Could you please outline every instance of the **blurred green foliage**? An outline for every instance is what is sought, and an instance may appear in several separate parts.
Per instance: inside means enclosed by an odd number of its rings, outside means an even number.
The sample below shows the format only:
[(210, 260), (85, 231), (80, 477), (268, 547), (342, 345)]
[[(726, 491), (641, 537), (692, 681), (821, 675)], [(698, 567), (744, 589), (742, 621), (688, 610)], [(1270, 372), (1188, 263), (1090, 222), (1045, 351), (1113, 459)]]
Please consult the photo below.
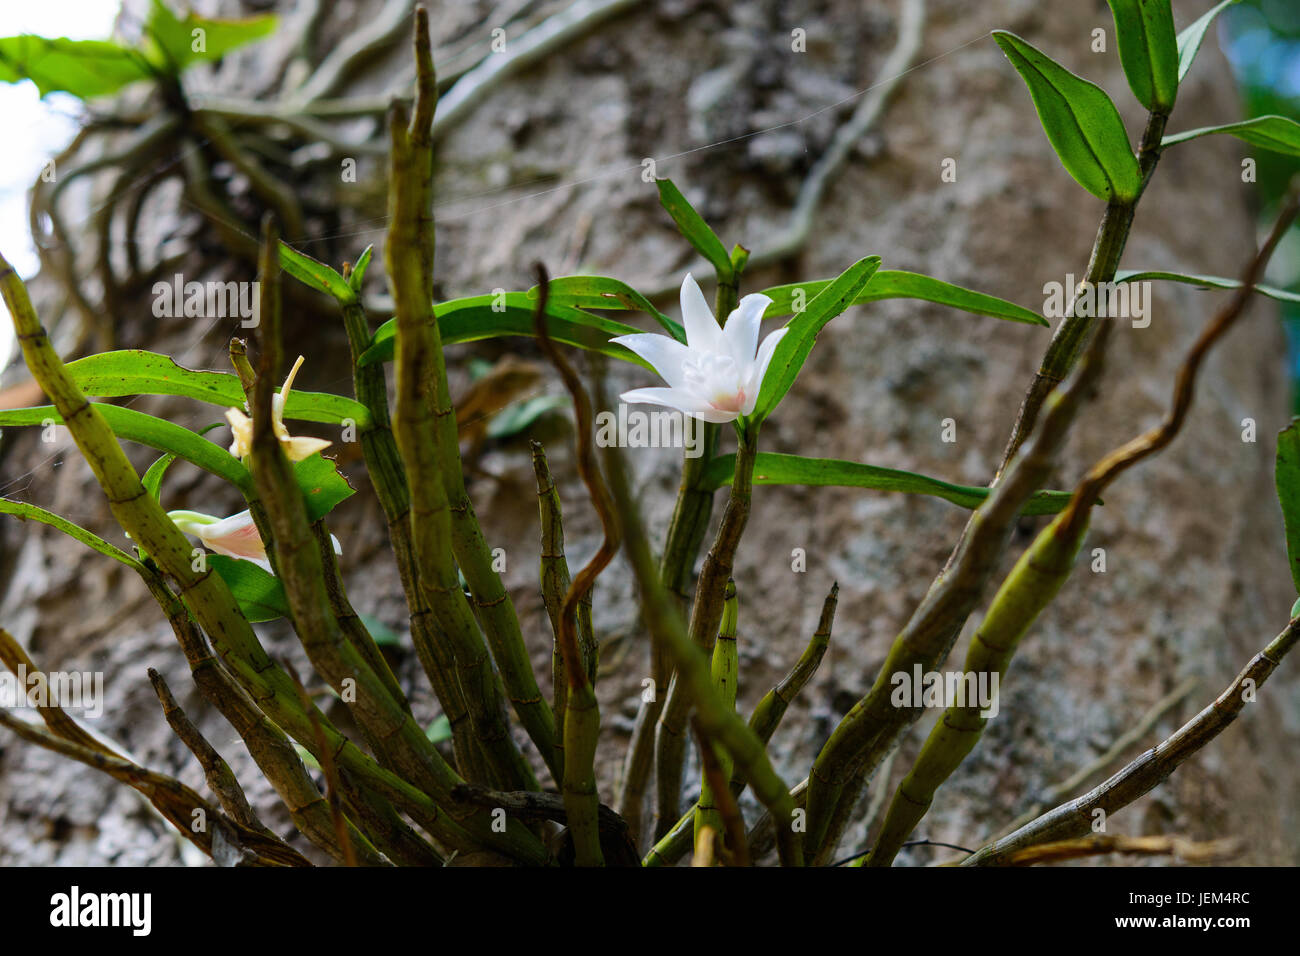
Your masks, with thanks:
[[(1221, 21), (1221, 42), (1239, 82), (1245, 116), (1276, 114), (1300, 120), (1300, 5), (1294, 0), (1247, 0), (1229, 9)], [(1300, 172), (1300, 159), (1265, 150), (1251, 152), (1256, 161), (1260, 216), (1269, 217), (1291, 178)], [(1293, 411), (1300, 415), (1300, 306), (1284, 304), (1282, 314), (1288, 335)], [(1280, 249), (1269, 277), (1276, 283), (1300, 292), (1300, 226), (1292, 231), (1292, 242)]]

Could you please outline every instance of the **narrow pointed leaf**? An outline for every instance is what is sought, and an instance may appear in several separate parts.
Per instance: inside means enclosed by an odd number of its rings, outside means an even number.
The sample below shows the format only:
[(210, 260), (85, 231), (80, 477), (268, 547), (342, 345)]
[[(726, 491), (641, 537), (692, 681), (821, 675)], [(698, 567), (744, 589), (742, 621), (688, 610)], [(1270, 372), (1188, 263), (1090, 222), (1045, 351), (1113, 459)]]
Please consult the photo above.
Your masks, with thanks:
[[(1166, 280), (1206, 288), (1229, 290), (1240, 288), (1241, 282), (1236, 279), (1196, 274), (1187, 274), (1158, 271), (1144, 271), (1122, 270), (1116, 273), (1115, 282), (1132, 282), (1150, 280)], [(1281, 302), (1300, 303), (1300, 294), (1269, 285), (1256, 284), (1254, 292)]]
[(1208, 135), (1227, 134), (1264, 149), (1292, 156), (1300, 156), (1300, 124), (1285, 117), (1274, 115), (1266, 115), (1236, 123), (1213, 127), (1203, 127), (1164, 137), (1162, 144), (1163, 148)]
[(1170, 0), (1108, 0), (1114, 17), (1121, 62), (1134, 95), (1150, 111), (1168, 112), (1174, 106), (1179, 80), (1179, 53)]
[[(251, 474), (243, 464), (225, 449), (185, 428), (136, 410), (98, 402), (96, 406), (118, 438), (137, 442), (185, 460), (235, 485), (247, 498), (255, 495)], [(355, 493), (346, 479), (338, 473), (336, 462), (318, 453), (294, 464), (295, 477), (303, 492), (310, 521), (314, 521), (327, 514), (340, 502)], [(40, 426), (45, 420), (62, 421), (54, 406), (0, 410), (0, 426)], [(163, 469), (170, 465), (164, 457), (148, 470), (160, 483)], [(153, 494), (157, 488), (148, 488)]]
[(161, 482), (168, 468), (179, 457), (174, 453), (167, 453), (155, 461), (143, 475), (141, 481), (145, 489), (155, 500), (160, 501)]
[(32, 504), (0, 497), (0, 514), (8, 514), (24, 520), (34, 520), (54, 528), (96, 551), (133, 568), (139, 568), (139, 562), (128, 553), (69, 520)]
[(815, 343), (818, 334), (827, 323), (851, 306), (879, 268), (881, 257), (871, 256), (858, 261), (819, 292), (807, 305), (805, 310), (792, 318), (786, 326), (788, 330), (777, 346), (763, 382), (753, 416), (754, 420), (760, 422), (777, 406), (793, 384)]
[[(489, 295), (450, 300), (434, 307), (443, 344), (448, 345), (501, 337), (534, 335), (533, 314), (536, 304), (526, 293), (514, 292), (500, 297)], [(625, 348), (610, 342), (611, 338), (643, 331), (632, 326), (599, 317), (565, 305), (549, 302), (547, 310), (548, 331), (554, 341), (635, 363), (650, 370), (649, 364)], [(370, 346), (361, 356), (358, 364), (363, 366), (392, 360), (395, 346), (395, 321), (390, 319), (377, 329)]]
[[(960, 287), (929, 276), (904, 271), (882, 270), (875, 273), (868, 284), (855, 298), (853, 304), (858, 305), (883, 299), (898, 298), (916, 299), (944, 305), (975, 314), (1046, 327), (1050, 324), (1038, 313), (1009, 301)], [(792, 314), (798, 292), (802, 289), (804, 302), (808, 302), (825, 288), (831, 279), (764, 288), (761, 292), (774, 300), (763, 316), (769, 318)]]
[(730, 277), (733, 272), (732, 260), (723, 243), (670, 179), (658, 179), (657, 183), (660, 201), (689, 243), (711, 263), (719, 276)]
[(1196, 57), (1206, 33), (1213, 22), (1224, 9), (1241, 1), (1239, 0), (1224, 0), (1195, 21), (1180, 33), (1177, 38), (1177, 43), (1179, 58), (1179, 71), (1178, 76), (1180, 83), (1189, 71)]
[(368, 245), (362, 252), (348, 277), (347, 282), (353, 293), (360, 294), (362, 284), (373, 254), (373, 245)]
[[(682, 325), (660, 311), (643, 295), (621, 281), (609, 277), (576, 275), (561, 277), (551, 280), (548, 293), (550, 302), (580, 309), (617, 309), (642, 312), (652, 317), (671, 335), (679, 341), (685, 343), (685, 333)], [(536, 300), (539, 289), (535, 286), (526, 292), (530, 299)]]
[[(225, 449), (181, 426), (136, 410), (104, 403), (96, 403), (96, 407), (119, 439), (133, 441), (164, 452), (170, 452), (235, 485), (247, 497), (255, 495), (251, 476), (246, 467)], [(0, 426), (40, 426), (47, 419), (61, 424), (62, 418), (52, 405), (0, 411)]]
[[(157, 501), (161, 501), (161, 483), (167, 471), (178, 457), (175, 453), (167, 453), (155, 461), (146, 471), (141, 480), (146, 491)], [(215, 428), (222, 427), (223, 423), (215, 423), (197, 431), (197, 435), (204, 435)]]
[[(245, 405), (245, 396), (239, 380), (233, 373), (191, 370), (179, 366), (169, 356), (142, 350), (123, 350), (96, 354), (68, 363), (67, 367), (80, 389), (91, 397), (120, 397), (141, 394), (177, 395), (219, 406), (241, 408)], [(366, 407), (352, 399), (334, 394), (302, 391), (295, 389), (290, 392), (284, 414), (285, 418), (337, 425), (349, 418), (362, 427), (370, 423), (370, 413)]]
[[(849, 487), (934, 496), (970, 510), (977, 508), (988, 496), (989, 488), (958, 485), (911, 472), (836, 459), (811, 458), (793, 455), (761, 452), (757, 455), (753, 481), (757, 484)], [(1043, 490), (1035, 493), (1025, 505), (1022, 515), (1055, 515), (1066, 506), (1072, 495), (1068, 492)], [(735, 454), (720, 456), (711, 461), (704, 476), (704, 487), (715, 488), (730, 484), (734, 474)]]
[[(284, 242), (280, 242), (278, 249), (281, 268), (287, 273), (310, 288), (325, 292), (341, 302), (350, 302), (356, 298), (356, 290), (331, 266), (293, 248)], [(368, 263), (370, 248), (368, 247), (358, 262), (358, 267), (363, 274)], [(357, 279), (357, 289), (361, 280)]]
[(1064, 167), (1077, 182), (1094, 195), (1104, 200), (1134, 201), (1141, 191), (1141, 174), (1121, 118), (1109, 96), (1098, 86), (1072, 73), (1019, 37), (1004, 31), (994, 31), (993, 37), (1027, 85), (1046, 134)]

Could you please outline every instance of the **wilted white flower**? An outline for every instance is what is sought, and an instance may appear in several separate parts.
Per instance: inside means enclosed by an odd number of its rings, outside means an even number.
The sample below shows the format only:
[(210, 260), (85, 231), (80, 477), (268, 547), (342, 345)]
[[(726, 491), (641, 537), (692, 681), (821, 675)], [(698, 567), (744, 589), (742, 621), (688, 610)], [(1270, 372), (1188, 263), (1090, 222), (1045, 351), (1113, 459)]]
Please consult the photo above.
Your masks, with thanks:
[[(293, 462), (303, 460), (331, 445), (330, 441), (309, 437), (292, 437), (283, 423), (283, 411), (294, 379), (305, 358), (300, 355), (288, 375), (280, 392), (272, 396), (272, 429), (288, 459)], [(231, 408), (225, 413), (234, 438), (229, 450), (234, 457), (243, 458), (251, 453), (253, 434), (253, 420), (240, 409)]]
[(788, 329), (782, 328), (771, 333), (759, 344), (760, 319), (773, 300), (762, 294), (745, 295), (724, 325), (720, 327), (694, 278), (688, 273), (681, 288), (681, 306), (687, 341), (684, 345), (669, 336), (649, 333), (622, 336), (611, 339), (649, 362), (670, 387), (633, 389), (620, 395), (623, 402), (665, 405), (708, 423), (725, 423), (753, 413), (774, 350)]
[[(177, 510), (169, 512), (168, 516), (183, 533), (196, 535), (207, 548), (219, 554), (252, 562), (272, 573), (272, 567), (266, 556), (266, 550), (255, 523), (248, 510), (225, 518), (219, 518), (199, 512)], [(331, 534), (331, 540), (336, 554), (341, 554), (341, 547), (337, 538)]]

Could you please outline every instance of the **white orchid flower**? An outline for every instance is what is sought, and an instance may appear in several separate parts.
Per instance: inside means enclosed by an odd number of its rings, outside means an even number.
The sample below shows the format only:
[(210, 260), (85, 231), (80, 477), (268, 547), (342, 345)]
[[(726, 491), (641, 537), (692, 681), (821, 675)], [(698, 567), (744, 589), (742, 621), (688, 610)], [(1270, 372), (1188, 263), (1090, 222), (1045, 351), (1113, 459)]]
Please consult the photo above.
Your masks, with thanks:
[[(255, 523), (247, 510), (226, 518), (220, 518), (194, 511), (176, 510), (168, 512), (168, 516), (183, 533), (196, 535), (208, 549), (222, 555), (250, 561), (267, 571), (274, 573), (266, 554), (266, 550)], [(341, 546), (337, 538), (331, 534), (331, 539), (335, 553), (341, 555)]]
[(650, 333), (620, 336), (611, 339), (648, 361), (670, 387), (633, 389), (619, 396), (625, 402), (655, 404), (674, 408), (697, 419), (712, 423), (725, 423), (753, 413), (765, 375), (776, 347), (788, 329), (772, 331), (759, 345), (760, 319), (773, 300), (762, 294), (746, 295), (721, 327), (694, 279), (688, 272), (681, 288), (681, 307), (687, 342), (685, 346), (670, 336)]
[[(309, 437), (292, 437), (283, 422), (285, 404), (295, 377), (305, 358), (300, 355), (288, 375), (280, 392), (272, 396), (272, 429), (288, 459), (292, 462), (300, 461), (330, 446), (330, 441)], [(231, 455), (243, 459), (251, 453), (253, 435), (253, 421), (244, 411), (230, 407), (225, 416), (230, 425), (234, 439), (229, 449)]]

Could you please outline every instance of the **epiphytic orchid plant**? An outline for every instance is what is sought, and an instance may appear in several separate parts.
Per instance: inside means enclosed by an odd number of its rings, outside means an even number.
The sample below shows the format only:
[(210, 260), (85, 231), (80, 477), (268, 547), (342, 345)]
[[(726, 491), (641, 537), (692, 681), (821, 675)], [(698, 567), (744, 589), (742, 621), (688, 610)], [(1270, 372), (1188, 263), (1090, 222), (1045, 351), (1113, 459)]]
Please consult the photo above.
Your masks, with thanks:
[[(1011, 33), (993, 36), (1026, 84), (1065, 170), (1107, 206), (1085, 282), (1051, 338), (993, 485), (983, 489), (854, 462), (760, 452), (761, 427), (796, 383), (822, 329), (845, 310), (888, 298), (922, 299), (1039, 332), (1043, 317), (1014, 303), (861, 258), (836, 277), (740, 294), (750, 251), (726, 247), (670, 180), (657, 181), (661, 205), (715, 274), (713, 309), (690, 274), (682, 282), (680, 324), (620, 279), (587, 275), (540, 279), (532, 290), (433, 302), (431, 198), (436, 84), (425, 11), (416, 12), (417, 88), (413, 106), (392, 108), (386, 274), (396, 315), (372, 331), (360, 296), (371, 250), (340, 272), (282, 243), (269, 217), (262, 238), (255, 366), (240, 339), (231, 341), (232, 373), (183, 369), (165, 355), (133, 350), (93, 354), (65, 364), (50, 345), (17, 274), (0, 262), (0, 283), (30, 371), (53, 405), (0, 412), (3, 426), (62, 421), (89, 463), (134, 554), (32, 503), (0, 500), (0, 511), (46, 523), (134, 570), (169, 620), (204, 700), (229, 720), (298, 827), (290, 838), (266, 828), (224, 762), (179, 711), (161, 676), (151, 675), (170, 722), (214, 781), (210, 797), (132, 761), (47, 701), (43, 727), (0, 710), (0, 723), (21, 737), (92, 765), (141, 790), (185, 837), (220, 863), (414, 865), (487, 858), (523, 865), (747, 865), (775, 857), (785, 866), (831, 864), (861, 791), (932, 701), (895, 693), (898, 676), (938, 668), (979, 606), (986, 607), (967, 649), (962, 675), (995, 683), (1072, 569), (1100, 494), (1124, 471), (1178, 436), (1202, 357), (1238, 318), (1250, 293), (1279, 294), (1256, 281), (1298, 206), (1294, 196), (1240, 280), (1118, 270), (1137, 206), (1164, 150), (1204, 135), (1226, 133), (1267, 148), (1300, 154), (1300, 126), (1275, 116), (1166, 136), (1178, 88), (1220, 6), (1176, 37), (1168, 1), (1111, 0), (1124, 69), (1149, 118), (1136, 153), (1110, 97)], [(737, 712), (738, 626), (746, 600), (733, 584), (757, 474), (767, 483), (828, 485), (937, 496), (974, 512), (950, 560), (797, 786), (768, 753), (788, 706), (815, 673), (831, 638), (838, 589), (832, 585), (808, 648), (745, 721)], [(554, 648), (549, 701), (530, 662), (526, 634), (468, 496), (445, 357), (461, 341), (533, 335), (573, 398), (578, 470), (604, 532), (598, 552), (576, 573), (566, 563), (559, 498), (541, 445), (533, 445), (541, 525), (540, 581)], [(1070, 492), (1044, 486), (1099, 374), (1115, 324), (1078, 305), (1096, 289), (1153, 277), (1234, 290), (1187, 357), (1166, 421), (1096, 463)], [(374, 631), (352, 608), (337, 565), (342, 549), (326, 527), (332, 510), (354, 492), (325, 453), (336, 440), (291, 434), (288, 420), (353, 430), (388, 525), (409, 613), (409, 637), (442, 715), (446, 740), (433, 740), (380, 649)], [(621, 450), (593, 441), (593, 398), (568, 358), (576, 350), (634, 365), (633, 380), (666, 383), (623, 392), (622, 401), (663, 406), (690, 416), (705, 453), (684, 458), (679, 498), (664, 542), (646, 536)], [(1104, 783), (965, 856), (967, 866), (1078, 856), (1095, 809), (1113, 814), (1153, 787), (1243, 711), (1243, 686), (1262, 684), (1300, 635), (1295, 617), (1217, 700), (1180, 730), (1164, 761), (1134, 761)], [(652, 685), (667, 692), (644, 695), (616, 794), (595, 773), (600, 714), (593, 612), (599, 574), (622, 549), (636, 577)], [(888, 866), (997, 712), (996, 701), (953, 699), (921, 748), (857, 865)], [(279, 294), (282, 272), (335, 300), (352, 349), (353, 396), (290, 390), (301, 356), (276, 392), (283, 356)], [(315, 673), (348, 709), (355, 731), (342, 729), (263, 643), (254, 623), (284, 617), (292, 624)], [(163, 476), (178, 461), (227, 481), (248, 507), (228, 518), (164, 506)], [(230, 448), (175, 423), (99, 399), (146, 394), (180, 395), (227, 409)], [(1290, 544), (1300, 543), (1300, 427), (1292, 425), (1279, 442), (1278, 481)], [(1051, 516), (1007, 576), (993, 577), (1023, 515)], [(0, 656), (11, 669), (36, 666), (9, 633), (0, 630)], [(164, 455), (140, 477), (120, 443), (152, 446)], [(727, 501), (697, 576), (694, 569), (720, 488)], [(663, 330), (658, 335), (606, 316), (640, 311)], [(691, 786), (683, 780), (691, 729), (702, 772)], [(738, 798), (749, 787), (764, 811), (747, 817)], [(724, 452), (720, 424), (735, 423), (735, 452)], [(396, 380), (391, 400), (383, 366), (393, 363)], [(593, 388), (605, 405), (602, 373)]]

